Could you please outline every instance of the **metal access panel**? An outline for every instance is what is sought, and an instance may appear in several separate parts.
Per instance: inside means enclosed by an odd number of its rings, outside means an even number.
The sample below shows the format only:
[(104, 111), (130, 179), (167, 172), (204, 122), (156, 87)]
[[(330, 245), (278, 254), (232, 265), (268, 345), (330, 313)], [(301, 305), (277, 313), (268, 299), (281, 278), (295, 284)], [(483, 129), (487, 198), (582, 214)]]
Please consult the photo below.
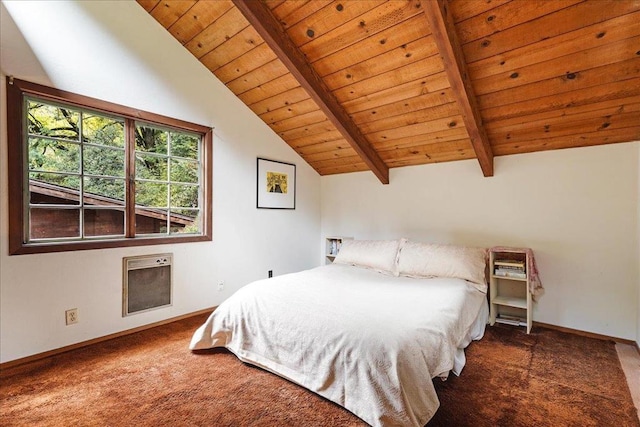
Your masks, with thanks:
[(123, 258), (123, 317), (172, 305), (172, 254), (159, 254), (129, 257)]

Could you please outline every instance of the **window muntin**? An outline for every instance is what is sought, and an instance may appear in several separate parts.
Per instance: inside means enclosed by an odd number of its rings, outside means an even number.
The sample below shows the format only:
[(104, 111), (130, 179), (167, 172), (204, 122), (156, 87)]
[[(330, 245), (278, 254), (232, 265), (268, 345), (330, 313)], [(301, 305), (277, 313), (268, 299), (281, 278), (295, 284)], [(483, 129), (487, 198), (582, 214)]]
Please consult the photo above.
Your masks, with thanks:
[[(210, 191), (211, 129), (48, 88), (17, 80), (7, 83), (10, 170), (10, 195), (16, 196), (20, 187), (22, 203), (10, 196), (10, 254), (27, 253), (207, 240), (211, 239)], [(21, 159), (22, 169), (17, 170), (10, 159)], [(79, 104), (67, 101), (59, 94), (64, 94), (74, 101), (81, 100)]]

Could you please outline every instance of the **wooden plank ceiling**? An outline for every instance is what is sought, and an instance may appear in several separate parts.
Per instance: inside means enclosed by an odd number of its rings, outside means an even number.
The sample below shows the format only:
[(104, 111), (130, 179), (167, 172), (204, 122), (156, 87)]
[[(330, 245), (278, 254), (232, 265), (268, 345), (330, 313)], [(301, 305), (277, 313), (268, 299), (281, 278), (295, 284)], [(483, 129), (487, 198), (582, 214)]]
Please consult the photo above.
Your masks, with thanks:
[(493, 156), (640, 140), (640, 0), (292, 0), (138, 0), (139, 4), (163, 26), (321, 175), (370, 170), (384, 183), (388, 183), (388, 168), (476, 158), (485, 177), (493, 175)]

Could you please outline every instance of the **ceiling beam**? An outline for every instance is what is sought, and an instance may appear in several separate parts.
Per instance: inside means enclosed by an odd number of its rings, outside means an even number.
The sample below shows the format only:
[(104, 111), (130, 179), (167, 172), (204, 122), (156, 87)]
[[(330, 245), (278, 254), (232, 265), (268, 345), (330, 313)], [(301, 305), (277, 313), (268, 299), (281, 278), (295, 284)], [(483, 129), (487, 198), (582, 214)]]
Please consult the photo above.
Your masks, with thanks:
[(270, 47), (300, 84), (308, 93), (352, 147), (383, 184), (389, 184), (389, 169), (325, 84), (306, 59), (303, 53), (297, 48), (263, 1), (247, 0), (232, 0), (235, 5)]
[(471, 140), (475, 153), (485, 177), (493, 176), (494, 171), (493, 162), (493, 154), (487, 133), (483, 125), (477, 102), (471, 82), (462, 50), (455, 28), (453, 18), (449, 10), (448, 0), (427, 0), (422, 2), (423, 9), (444, 64), (445, 69), (456, 100), (460, 108), (464, 123)]

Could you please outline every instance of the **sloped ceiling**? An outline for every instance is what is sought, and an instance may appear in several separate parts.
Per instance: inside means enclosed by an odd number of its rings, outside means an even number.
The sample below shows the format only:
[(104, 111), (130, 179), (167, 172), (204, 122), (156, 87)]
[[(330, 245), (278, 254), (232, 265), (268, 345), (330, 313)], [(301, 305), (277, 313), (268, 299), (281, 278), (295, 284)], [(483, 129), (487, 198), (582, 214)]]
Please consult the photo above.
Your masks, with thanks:
[(384, 183), (388, 183), (388, 168), (476, 158), (485, 177), (493, 174), (493, 156), (640, 140), (640, 0), (337, 0), (215, 0), (137, 0), (139, 4), (163, 26), (321, 175), (370, 170)]

